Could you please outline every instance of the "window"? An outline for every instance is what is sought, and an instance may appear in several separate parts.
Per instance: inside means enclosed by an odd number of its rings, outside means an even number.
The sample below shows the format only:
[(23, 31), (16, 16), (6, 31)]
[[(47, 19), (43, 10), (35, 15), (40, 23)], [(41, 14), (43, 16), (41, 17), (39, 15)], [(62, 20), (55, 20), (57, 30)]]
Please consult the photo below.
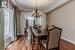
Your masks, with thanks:
[(9, 12), (6, 11), (5, 13), (4, 20), (4, 36), (6, 36), (10, 35), (10, 19)]

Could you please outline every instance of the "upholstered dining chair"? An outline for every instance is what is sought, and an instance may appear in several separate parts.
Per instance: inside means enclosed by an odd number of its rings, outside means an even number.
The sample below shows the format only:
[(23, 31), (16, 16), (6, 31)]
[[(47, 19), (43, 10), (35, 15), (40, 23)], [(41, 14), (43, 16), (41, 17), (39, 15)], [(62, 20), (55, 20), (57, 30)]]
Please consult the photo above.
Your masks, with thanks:
[(47, 40), (42, 41), (41, 43), (45, 49), (46, 50), (59, 50), (59, 46), (61, 35), (62, 29), (54, 26), (51, 30), (50, 28), (48, 32)]

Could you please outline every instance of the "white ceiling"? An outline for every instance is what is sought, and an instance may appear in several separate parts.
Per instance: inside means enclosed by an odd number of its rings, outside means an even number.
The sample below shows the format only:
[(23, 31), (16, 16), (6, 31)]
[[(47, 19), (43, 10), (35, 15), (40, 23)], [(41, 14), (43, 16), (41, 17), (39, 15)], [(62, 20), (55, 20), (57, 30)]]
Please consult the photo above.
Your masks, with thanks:
[[(69, 1), (70, 0), (37, 0), (37, 8), (42, 11), (47, 12), (51, 11), (52, 10), (65, 3)], [(12, 2), (22, 10), (29, 11), (36, 9), (36, 0), (12, 0)]]

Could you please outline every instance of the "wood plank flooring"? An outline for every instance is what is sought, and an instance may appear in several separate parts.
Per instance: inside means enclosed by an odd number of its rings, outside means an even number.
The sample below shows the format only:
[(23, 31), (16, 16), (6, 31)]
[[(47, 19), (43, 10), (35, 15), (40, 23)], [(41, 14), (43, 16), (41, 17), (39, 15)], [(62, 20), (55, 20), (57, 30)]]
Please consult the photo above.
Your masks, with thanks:
[(44, 50), (42, 46), (40, 49), (40, 43), (34, 42), (33, 45), (23, 36), (19, 37), (18, 38), (18, 39), (11, 44), (6, 48), (3, 50)]

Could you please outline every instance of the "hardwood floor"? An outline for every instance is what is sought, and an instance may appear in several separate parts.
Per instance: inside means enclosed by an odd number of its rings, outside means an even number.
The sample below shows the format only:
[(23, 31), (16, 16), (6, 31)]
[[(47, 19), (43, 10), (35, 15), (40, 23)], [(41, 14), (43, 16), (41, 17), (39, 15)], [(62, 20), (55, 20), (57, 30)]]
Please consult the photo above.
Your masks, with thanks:
[[(46, 50), (43, 48), (44, 47), (40, 45), (40, 41), (39, 43), (35, 37), (35, 43), (34, 41), (32, 45), (30, 42), (24, 37), (26, 36), (21, 35), (19, 37), (18, 35), (16, 41), (13, 42), (6, 48), (3, 50)], [(71, 43), (64, 40), (61, 40), (60, 45), (60, 50), (75, 50), (75, 45)]]
[[(40, 43), (39, 43), (35, 41), (33, 44), (33, 45), (23, 36), (18, 37), (20, 36), (18, 36), (17, 40), (13, 42), (11, 43), (13, 44), (11, 44), (6, 48), (4, 50), (43, 50), (42, 46), (40, 49)], [(33, 48), (34, 49), (32, 49), (32, 48)]]
[(60, 50), (75, 50), (75, 44), (74, 44), (63, 39), (61, 39), (60, 46)]

